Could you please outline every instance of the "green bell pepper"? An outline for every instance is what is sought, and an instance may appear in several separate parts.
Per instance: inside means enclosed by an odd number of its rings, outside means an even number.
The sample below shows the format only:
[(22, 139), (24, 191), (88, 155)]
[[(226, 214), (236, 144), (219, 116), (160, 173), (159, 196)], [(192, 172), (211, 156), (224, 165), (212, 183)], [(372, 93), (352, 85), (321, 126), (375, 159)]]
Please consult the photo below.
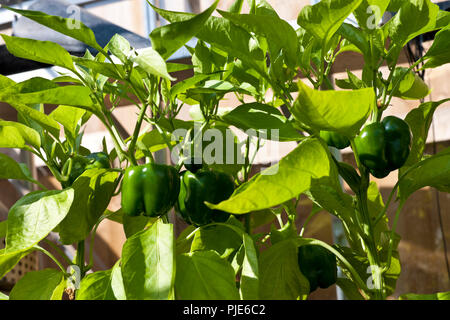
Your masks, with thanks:
[(326, 142), (328, 146), (334, 147), (338, 149), (343, 149), (349, 146), (350, 144), (350, 140), (345, 136), (337, 132), (331, 131), (320, 131), (320, 137)]
[(401, 119), (393, 116), (389, 116), (384, 118), (381, 123), (372, 123), (363, 128), (360, 133), (355, 139), (355, 144), (356, 150), (362, 164), (367, 167), (372, 175), (378, 178), (384, 178), (392, 171), (401, 168), (408, 158), (411, 146), (411, 132), (407, 123)]
[(355, 139), (356, 152), (358, 153), (361, 163), (370, 169), (377, 170), (384, 170), (388, 164), (385, 152), (386, 145), (385, 134), (384, 126), (380, 123), (371, 123), (363, 128), (360, 133)]
[(407, 159), (409, 155), (411, 146), (411, 132), (408, 124), (403, 120), (399, 118), (392, 116), (387, 116), (382, 121), (385, 130), (386, 144), (386, 155), (388, 162), (388, 169), (392, 171), (399, 168), (403, 166)]
[(327, 288), (336, 283), (337, 277), (337, 265), (335, 255), (328, 250), (318, 245), (303, 245), (298, 248), (298, 264), (301, 272), (308, 280), (310, 284), (310, 292), (315, 291), (318, 287), (323, 288)]
[(111, 168), (109, 158), (107, 154), (103, 152), (95, 152), (85, 156), (78, 156), (73, 159), (72, 169), (71, 169), (68, 180), (62, 183), (63, 188), (71, 186), (78, 177), (83, 174), (85, 170), (97, 168), (102, 169), (107, 169)]
[(234, 190), (234, 182), (231, 176), (223, 172), (201, 169), (196, 174), (186, 170), (181, 176), (181, 182), (180, 191), (177, 204), (177, 210), (180, 215), (187, 223), (199, 226), (205, 225), (214, 222), (224, 222), (229, 218), (229, 213), (218, 210), (211, 209), (205, 205), (205, 201), (216, 204), (230, 197)]
[(122, 185), (122, 194), (121, 203), (123, 212), (130, 216), (138, 216), (142, 214), (145, 216), (156, 217), (163, 215), (173, 207), (178, 197), (180, 186), (180, 180), (178, 172), (174, 167), (166, 165), (152, 163), (148, 164), (128, 167), (124, 174)]

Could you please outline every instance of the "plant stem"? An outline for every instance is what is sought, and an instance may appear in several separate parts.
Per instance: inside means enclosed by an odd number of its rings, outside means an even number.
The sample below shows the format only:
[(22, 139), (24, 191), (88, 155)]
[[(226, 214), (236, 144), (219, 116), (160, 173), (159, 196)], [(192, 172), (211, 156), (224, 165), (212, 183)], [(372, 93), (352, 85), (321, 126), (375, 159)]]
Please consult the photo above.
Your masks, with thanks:
[(41, 252), (45, 254), (55, 262), (64, 274), (68, 274), (62, 265), (50, 252), (43, 248), (38, 245), (35, 245), (34, 248)]
[(85, 274), (85, 263), (84, 259), (85, 249), (85, 241), (83, 240), (77, 243), (77, 254), (75, 260), (75, 264), (79, 267), (80, 271), (80, 280), (83, 279), (83, 278)]
[(144, 104), (141, 109), (137, 121), (133, 134), (132, 140), (131, 140), (128, 151), (130, 158), (130, 160), (133, 165), (137, 165), (137, 163), (134, 152), (135, 150), (136, 144), (140, 130), (143, 121), (148, 105), (149, 104)]
[(68, 265), (71, 265), (72, 263), (71, 261), (65, 253), (60, 249), (58, 245), (57, 245), (53, 242), (45, 238), (43, 240), (56, 251), (57, 251), (59, 255), (63, 258)]

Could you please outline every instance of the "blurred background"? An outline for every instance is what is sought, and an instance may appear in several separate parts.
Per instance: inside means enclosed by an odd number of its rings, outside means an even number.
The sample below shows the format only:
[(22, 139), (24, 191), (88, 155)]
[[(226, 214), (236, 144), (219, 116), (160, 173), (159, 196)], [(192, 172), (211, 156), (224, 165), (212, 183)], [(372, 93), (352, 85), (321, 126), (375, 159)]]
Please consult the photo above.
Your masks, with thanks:
[[(403, 209), (397, 229), (402, 238), (399, 247), (402, 271), (393, 299), (404, 293), (432, 293), (450, 290), (450, 194), (442, 193), (430, 188), (424, 188), (411, 196)], [(167, 23), (154, 12), (145, 0), (41, 0), (36, 1), (0, 0), (0, 4), (13, 6), (18, 8), (42, 11), (47, 13), (81, 20), (95, 31), (98, 43), (104, 46), (115, 33), (121, 33), (136, 49), (151, 46), (148, 35), (154, 28)], [(79, 43), (4, 9), (0, 9), (0, 33), (24, 37), (58, 42), (74, 55), (83, 55), (86, 47)], [(105, 219), (100, 225), (95, 240), (94, 271), (111, 268), (120, 255), (125, 238), (122, 225)], [(58, 75), (54, 68), (11, 56), (0, 38), (0, 74), (5, 75), (18, 82), (37, 76), (52, 79)], [(450, 146), (450, 102), (440, 106), (436, 112), (427, 142), (426, 153), (433, 154)], [(330, 244), (344, 242), (342, 230), (337, 220), (325, 211), (315, 215), (304, 236), (318, 238)], [(448, 64), (421, 74), (432, 91), (425, 101), (436, 101), (450, 97), (450, 66)], [(0, 221), (6, 219), (9, 208), (23, 195), (30, 191), (31, 186), (17, 181), (0, 180)], [(7, 290), (27, 271), (53, 266), (53, 262), (37, 253), (25, 259), (0, 282), (0, 290)], [(59, 184), (45, 167), (28, 153), (7, 149), (0, 150), (18, 161), (28, 164), (36, 178), (49, 188), (60, 188)], [(331, 71), (331, 80), (346, 78), (347, 69), (361, 77), (363, 62), (362, 56), (350, 51), (339, 55)], [(101, 122), (92, 117), (86, 125), (83, 145), (93, 152), (101, 150), (104, 136), (109, 148), (114, 146)], [(281, 17), (297, 28), (297, 15), (304, 6), (318, 2), (311, 0), (267, 0)], [(169, 10), (199, 13), (212, 4), (213, 0), (150, 0), (153, 5)], [(401, 56), (399, 66), (408, 66), (424, 54), (435, 34), (427, 34), (411, 41)], [(124, 104), (114, 110), (114, 116), (121, 133), (125, 137), (131, 134), (136, 118), (136, 107)], [(281, 142), (277, 147), (280, 152), (269, 154), (262, 150), (256, 160), (255, 173), (260, 166), (277, 161), (297, 146), (294, 142)], [(421, 101), (407, 101), (395, 98), (386, 113), (404, 118), (407, 113), (419, 105)], [(309, 299), (343, 299), (342, 293), (333, 286), (327, 289), (317, 289)], [(383, 180), (374, 179), (379, 185), (383, 198), (387, 198), (397, 179), (397, 172), (393, 172)], [(17, 121), (16, 110), (0, 102), (0, 119)], [(304, 198), (300, 205), (298, 223), (300, 227), (311, 209), (311, 202)], [(175, 62), (192, 63), (188, 51), (182, 48), (169, 59)], [(236, 107), (239, 103), (232, 94), (223, 101), (222, 107)], [(338, 155), (345, 161), (355, 164), (349, 147)], [(171, 218), (178, 233), (187, 226), (172, 213)], [(112, 199), (109, 209), (114, 211), (120, 208), (120, 195)], [(232, 4), (233, 0), (220, 0), (218, 8), (225, 10)], [(167, 152), (158, 152), (157, 159), (161, 162), (170, 162)], [(178, 81), (190, 76), (191, 70), (174, 74)], [(449, 12), (450, 1), (433, 1)], [(73, 254), (75, 248), (71, 246), (61, 246), (69, 256)], [(188, 107), (178, 116), (182, 119), (189, 119)], [(388, 212), (389, 217), (394, 217), (395, 205)], [(270, 231), (269, 225), (255, 231)], [(46, 106), (46, 111), (50, 112), (57, 106)], [(242, 12), (249, 12), (246, 2)], [(382, 66), (380, 70), (387, 73), (387, 67)], [(389, 13), (385, 13), (384, 20), (389, 19)], [(195, 46), (195, 38), (188, 45)], [(347, 22), (354, 23), (350, 16)], [(50, 251), (54, 250), (42, 244)]]

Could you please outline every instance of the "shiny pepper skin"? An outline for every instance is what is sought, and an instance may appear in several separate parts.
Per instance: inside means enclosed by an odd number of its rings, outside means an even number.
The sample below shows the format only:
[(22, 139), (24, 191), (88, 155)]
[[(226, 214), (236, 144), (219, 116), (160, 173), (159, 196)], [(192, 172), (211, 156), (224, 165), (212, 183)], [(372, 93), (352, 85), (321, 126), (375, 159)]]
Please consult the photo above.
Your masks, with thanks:
[(343, 149), (349, 146), (350, 146), (350, 141), (348, 138), (341, 134), (337, 132), (331, 131), (320, 131), (320, 137), (326, 142), (328, 146), (334, 147), (338, 149)]
[(152, 163), (143, 165), (128, 167), (125, 172), (122, 184), (122, 196), (121, 203), (123, 212), (130, 216), (138, 216), (142, 214), (149, 217), (157, 217), (163, 215), (173, 207), (178, 197), (180, 186), (180, 180), (178, 172), (174, 167), (166, 165)]
[(103, 168), (106, 169), (111, 167), (109, 158), (107, 154), (103, 152), (96, 152), (88, 155), (86, 158), (91, 160), (91, 163), (90, 163), (85, 166), (85, 170), (90, 169), (99, 168), (99, 169)]
[(323, 288), (327, 288), (336, 283), (337, 277), (337, 265), (335, 256), (329, 250), (317, 245), (303, 245), (298, 248), (298, 264), (301, 272), (308, 280), (310, 284), (310, 292), (315, 291), (318, 287)]
[(181, 181), (180, 192), (177, 205), (178, 212), (185, 222), (196, 226), (200, 226), (215, 222), (224, 222), (229, 218), (229, 213), (218, 210), (211, 209), (205, 205), (205, 201), (216, 204), (230, 197), (234, 190), (234, 182), (231, 176), (222, 172), (202, 169), (195, 173), (188, 171), (184, 172), (181, 177)]
[(411, 132), (407, 123), (401, 119), (393, 116), (389, 116), (384, 118), (381, 123), (372, 123), (366, 126), (355, 139), (355, 144), (356, 150), (362, 164), (367, 167), (372, 175), (378, 178), (384, 178), (392, 171), (402, 167), (408, 158), (411, 146)]

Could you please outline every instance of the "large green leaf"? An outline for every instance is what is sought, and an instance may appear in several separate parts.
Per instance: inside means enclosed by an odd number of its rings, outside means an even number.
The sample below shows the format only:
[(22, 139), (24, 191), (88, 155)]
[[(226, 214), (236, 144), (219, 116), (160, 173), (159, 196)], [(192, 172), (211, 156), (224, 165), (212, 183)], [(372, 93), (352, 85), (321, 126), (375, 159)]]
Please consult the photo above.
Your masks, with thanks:
[(42, 41), (16, 37), (12, 37), (2, 34), (2, 37), (10, 53), (20, 58), (32, 60), (52, 65), (60, 66), (73, 71), (73, 63), (70, 55), (63, 47), (56, 43), (48, 41)]
[(175, 287), (176, 285), (176, 295), (178, 299), (187, 300), (239, 300), (239, 294), (235, 284), (235, 277), (234, 270), (228, 262), (220, 257), (218, 253), (214, 251), (197, 251), (192, 253), (182, 254), (177, 256), (177, 269)]
[(174, 22), (170, 24), (159, 27), (153, 30), (150, 35), (150, 38), (152, 42), (152, 47), (161, 54), (164, 59), (168, 59), (174, 53), (179, 49), (201, 30), (204, 24), (214, 11), (219, 1), (220, 0), (216, 0), (210, 7), (203, 12), (185, 21)]
[(424, 68), (434, 68), (450, 62), (450, 25), (437, 33), (434, 40), (432, 45), (425, 55), (426, 61)]
[(81, 86), (75, 86), (69, 85), (56, 88), (34, 92), (24, 93), (6, 93), (0, 92), (0, 101), (4, 101), (9, 103), (13, 106), (20, 104), (36, 104), (43, 103), (48, 104), (65, 105), (77, 107), (87, 110), (96, 114), (99, 114), (100, 110), (98, 106), (93, 99), (89, 88)]
[(392, 65), (397, 59), (402, 49), (406, 44), (409, 41), (415, 37), (426, 32), (434, 30), (436, 27), (436, 20), (439, 8), (436, 4), (432, 4), (430, 0), (411, 0), (409, 1), (404, 1), (399, 11), (383, 28), (387, 31), (391, 39), (391, 43), (388, 58), (388, 62)]
[[(241, 105), (228, 112), (227, 112), (220, 116), (221, 120), (244, 131), (251, 130), (252, 129), (261, 134), (260, 137), (264, 139), (271, 139), (283, 141), (297, 141), (305, 138), (300, 134), (294, 128), (281, 113), (279, 110), (271, 106), (258, 103), (250, 103)], [(275, 135), (271, 135), (271, 130), (278, 130)]]
[(53, 16), (39, 11), (23, 10), (18, 9), (9, 7), (4, 7), (9, 10), (13, 11), (30, 19), (49, 28), (59, 32), (66, 35), (70, 37), (78, 40), (88, 45), (97, 50), (101, 51), (102, 49), (96, 41), (95, 36), (92, 30), (85, 25), (81, 21), (77, 21), (71, 18), (65, 18), (58, 16)]
[(326, 49), (333, 36), (347, 17), (361, 4), (362, 0), (323, 0), (313, 6), (309, 5), (304, 7), (301, 11), (298, 17), (297, 22), (299, 25), (312, 34), (319, 40), (321, 41), (324, 55), (327, 51)]
[(307, 279), (301, 272), (298, 265), (297, 250), (297, 246), (293, 241), (289, 239), (277, 243), (261, 253), (259, 264), (260, 276), (260, 298), (272, 300), (288, 300), (305, 299), (309, 293), (309, 283)]
[(351, 137), (357, 133), (366, 120), (371, 110), (373, 110), (375, 101), (375, 95), (372, 88), (365, 88), (357, 90), (347, 91), (319, 91), (310, 88), (301, 81), (298, 82), (299, 90), (299, 95), (291, 110), (295, 118), (299, 121), (317, 130), (337, 131), (349, 137)]
[(39, 133), (33, 129), (20, 123), (11, 121), (6, 121), (0, 120), (0, 147), (5, 148), (20, 148), (27, 149), (27, 144), (39, 149), (41, 144), (40, 137)]
[(450, 147), (438, 153), (417, 163), (413, 169), (407, 171), (404, 175), (399, 184), (399, 196), (402, 201), (404, 201), (414, 192), (421, 188), (428, 186), (434, 187), (443, 192), (450, 192)]
[(60, 270), (50, 269), (43, 269), (43, 270), (27, 272), (17, 283), (13, 288), (10, 294), (10, 300), (61, 300), (66, 283), (64, 275)]
[(434, 102), (427, 102), (423, 103), (418, 107), (409, 112), (405, 118), (405, 120), (408, 124), (411, 130), (412, 134), (412, 139), (411, 150), (408, 158), (405, 164), (405, 167), (408, 167), (420, 161), (424, 152), (429, 129), (432, 121), (435, 110), (442, 104), (450, 100), (450, 99), (445, 99), (440, 101)]
[(301, 193), (309, 189), (312, 180), (330, 175), (330, 162), (324, 146), (316, 138), (306, 138), (290, 153), (279, 161), (279, 163), (261, 172), (235, 190), (230, 198), (215, 205), (207, 203), (208, 207), (225, 211), (236, 214), (240, 214), (272, 207), (280, 204), (297, 196)]
[(65, 190), (37, 191), (29, 193), (16, 202), (11, 208), (8, 215), (8, 225), (6, 238), (5, 253), (22, 251), (32, 247), (49, 234), (66, 216), (72, 204), (74, 197), (74, 189), (67, 189)]
[(139, 232), (127, 239), (122, 250), (122, 260), (121, 267), (124, 287), (127, 298), (131, 300), (165, 299), (173, 299), (174, 295), (173, 291), (175, 276), (174, 242), (173, 225), (169, 224), (164, 224), (160, 219), (148, 229)]
[(59, 231), (62, 244), (71, 244), (82, 240), (86, 238), (96, 223), (107, 207), (115, 190), (116, 184), (115, 182), (118, 176), (118, 172), (101, 169), (89, 169), (76, 179), (72, 186), (74, 190), (74, 201), (69, 211), (64, 219), (59, 225)]

